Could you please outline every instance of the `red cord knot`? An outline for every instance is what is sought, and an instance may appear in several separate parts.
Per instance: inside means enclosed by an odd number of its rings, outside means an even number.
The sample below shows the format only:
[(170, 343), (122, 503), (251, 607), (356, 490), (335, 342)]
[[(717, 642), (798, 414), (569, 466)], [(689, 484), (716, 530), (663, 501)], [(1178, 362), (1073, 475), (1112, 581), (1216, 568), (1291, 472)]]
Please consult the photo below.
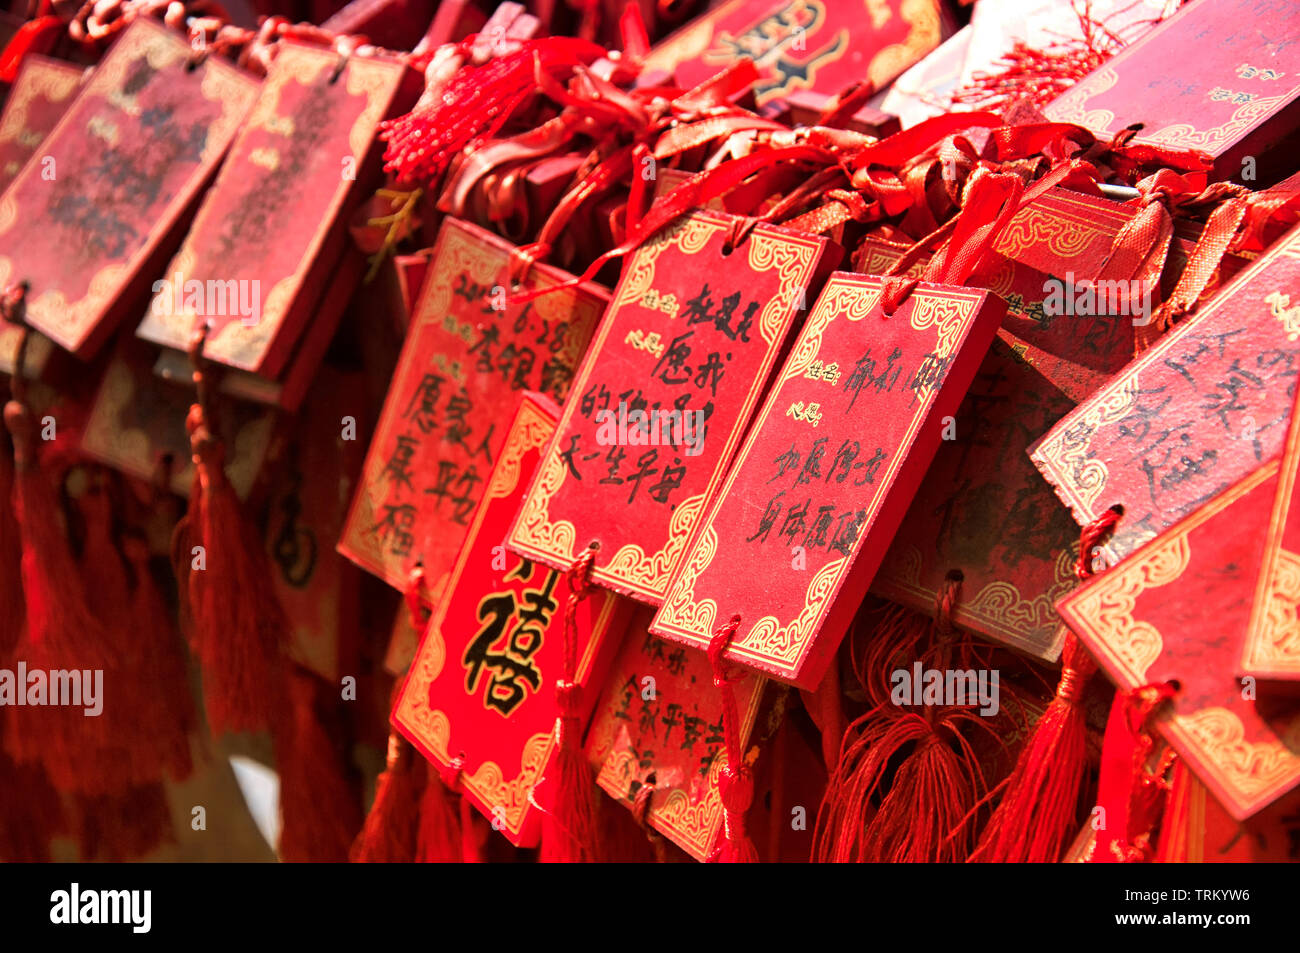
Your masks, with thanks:
[(735, 633), (741, 620), (741, 616), (737, 614), (717, 630), (712, 638), (708, 647), (707, 653), (713, 672), (715, 686), (720, 687), (728, 682), (723, 665), (723, 655)]
[(1140, 124), (1135, 124), (1124, 128), (1115, 133), (1106, 151), (1115, 151), (1124, 147), (1135, 137), (1140, 130)]
[(13, 439), (13, 446), (15, 465), (17, 469), (24, 470), (37, 464), (36, 446), (37, 442), (35, 419), (29, 407), (18, 399), (7, 401), (4, 408), (4, 417), (5, 425)]
[(759, 221), (758, 217), (748, 216), (737, 216), (732, 225), (729, 236), (724, 246), (724, 254), (729, 254), (741, 245)]
[(439, 776), (444, 786), (450, 791), (454, 792), (459, 790), (464, 768), (464, 757), (456, 756), (447, 766), (439, 766)]
[(389, 733), (386, 757), (386, 766), (387, 770), (404, 769), (407, 765), (411, 747), (397, 731), (393, 730)]
[(31, 284), (25, 280), (8, 286), (0, 296), (0, 317), (9, 322), (18, 325), (22, 325), (24, 318), (24, 311), (26, 300)]
[(1177, 684), (1171, 681), (1156, 683), (1150, 683), (1131, 690), (1126, 697), (1126, 711), (1129, 727), (1135, 735), (1142, 734), (1146, 720), (1163, 702), (1174, 697), (1178, 690)]
[(865, 223), (871, 219), (873, 211), (873, 206), (867, 203), (860, 192), (851, 190), (839, 189), (830, 189), (827, 194), (827, 198), (845, 206), (852, 220)]
[(720, 772), (718, 786), (725, 813), (725, 830), (727, 839), (733, 846), (745, 842), (744, 815), (752, 800), (753, 784), (751, 772), (743, 760), (739, 711), (733, 683), (744, 675), (728, 678), (723, 656), (741, 621), (738, 614), (717, 629), (709, 644), (707, 652), (713, 672), (714, 685), (718, 688), (722, 704), (723, 739), (726, 762)]
[(559, 715), (556, 722), (556, 743), (558, 749), (565, 749), (571, 742), (575, 748), (581, 745), (581, 719), (573, 716)]
[(582, 687), (580, 683), (559, 679), (556, 683), (556, 700), (562, 718), (576, 719), (580, 717), (580, 710), (582, 695)]
[(1086, 686), (1092, 673), (1084, 672), (1070, 666), (1063, 667), (1056, 691), (1056, 697), (1067, 703), (1074, 705), (1081, 703)]
[(193, 462), (205, 479), (209, 478), (224, 468), (224, 448), (222, 443), (211, 430), (207, 416), (202, 404), (196, 403), (191, 405), (185, 421), (190, 438)]
[(420, 597), (420, 593), (424, 586), (425, 574), (422, 562), (418, 559), (407, 574), (407, 586), (404, 594), (410, 623), (418, 635), (423, 632), (427, 614), (425, 607)]
[(918, 279), (895, 275), (882, 278), (882, 292), (880, 300), (881, 311), (886, 316), (892, 316), (918, 283)]
[(632, 815), (638, 826), (644, 829), (648, 827), (651, 802), (655, 789), (655, 784), (647, 782), (640, 784), (633, 798)]
[(718, 787), (721, 802), (725, 810), (730, 814), (744, 815), (752, 803), (754, 788), (752, 773), (742, 760), (737, 768), (729, 763), (720, 770)]
[(1117, 504), (1110, 507), (1094, 520), (1084, 526), (1081, 531), (1078, 557), (1075, 568), (1076, 577), (1083, 581), (1095, 575), (1092, 563), (1093, 551), (1114, 529), (1123, 514), (1123, 507)]
[(721, 770), (718, 782), (719, 795), (724, 811), (724, 836), (733, 844), (740, 844), (746, 839), (745, 816), (752, 802), (754, 790), (752, 772), (744, 762), (740, 760), (739, 767), (733, 767), (730, 762)]
[(507, 271), (511, 292), (527, 281), (533, 267), (538, 262), (548, 258), (552, 250), (552, 246), (547, 242), (540, 240), (531, 244), (517, 248), (510, 254)]
[(597, 549), (593, 544), (580, 553), (567, 573), (572, 600), (579, 601), (587, 596), (591, 587), (590, 577)]

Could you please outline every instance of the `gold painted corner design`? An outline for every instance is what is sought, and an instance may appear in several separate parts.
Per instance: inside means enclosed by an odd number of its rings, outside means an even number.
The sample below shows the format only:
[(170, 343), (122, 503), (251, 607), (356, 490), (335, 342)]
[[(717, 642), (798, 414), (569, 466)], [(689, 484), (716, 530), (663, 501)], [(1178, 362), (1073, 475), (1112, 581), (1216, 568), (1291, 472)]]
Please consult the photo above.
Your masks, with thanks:
[[(635, 543), (622, 546), (608, 562), (596, 561), (591, 574), (597, 582), (658, 602), (663, 598), (675, 566), (679, 563), (708, 495), (707, 491), (683, 501), (672, 513), (667, 540), (659, 551), (648, 553)], [(606, 343), (620, 306), (638, 302), (653, 283), (657, 258), (670, 247), (679, 247), (684, 254), (698, 254), (714, 236), (730, 227), (721, 215), (696, 211), (682, 217), (635, 252), (589, 352), (598, 353)], [(522, 507), (510, 541), (520, 549), (564, 565), (572, 563), (578, 548), (576, 527), (571, 520), (551, 518), (549, 504), (569, 476), (557, 448), (552, 448), (542, 463), (532, 489)], [(789, 309), (812, 273), (816, 242), (754, 230), (746, 240), (749, 266), (756, 269), (777, 268), (780, 286), (759, 317), (760, 332), (770, 352), (779, 344), (780, 315)], [(564, 433), (572, 419), (576, 402), (568, 401), (556, 432)], [(573, 391), (582, 392), (592, 370), (588, 361), (571, 387)], [(741, 438), (742, 420), (729, 436), (731, 446)], [(721, 459), (707, 484), (711, 488), (719, 482)]]

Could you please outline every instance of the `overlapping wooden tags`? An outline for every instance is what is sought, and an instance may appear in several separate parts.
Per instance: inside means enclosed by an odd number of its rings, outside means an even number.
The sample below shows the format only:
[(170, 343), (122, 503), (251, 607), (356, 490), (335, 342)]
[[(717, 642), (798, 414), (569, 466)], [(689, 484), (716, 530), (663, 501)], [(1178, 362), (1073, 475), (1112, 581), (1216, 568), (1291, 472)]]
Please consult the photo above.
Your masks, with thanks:
[(674, 70), (677, 83), (687, 89), (707, 79), (742, 56), (752, 58), (763, 77), (754, 91), (759, 104), (799, 90), (812, 90), (831, 97), (851, 83), (866, 79), (880, 88), (940, 44), (943, 34), (940, 5), (932, 0), (874, 0), (865, 6), (843, 0), (730, 0), (700, 16), (655, 46), (646, 60), (646, 69)]
[[(183, 351), (200, 322), (210, 323), (204, 354), (211, 360), (273, 379), (280, 376), (304, 332), (323, 305), (322, 294), (346, 251), (345, 219), (375, 175), (381, 146), (376, 137), (378, 122), (410, 104), (415, 94), (414, 75), (403, 62), (382, 55), (343, 57), (335, 50), (283, 40), (272, 63), (260, 95), (176, 257), (169, 263), (137, 332), (142, 338)], [(331, 293), (347, 298), (352, 290), (334, 288)]]
[[(721, 694), (714, 685), (708, 657), (701, 651), (661, 640), (647, 631), (654, 609), (642, 606), (632, 618), (610, 672), (589, 733), (586, 750), (597, 774), (597, 785), (630, 810), (643, 786), (652, 785), (647, 823), (697, 860), (706, 861), (717, 846), (723, 830), (724, 813), (717, 781), (726, 762)], [(735, 684), (740, 745), (746, 746), (760, 707), (765, 680), (750, 672)]]
[(1300, 21), (1290, 0), (1193, 0), (1164, 22), (1140, 37), (1044, 107), (1044, 113), (1054, 121), (1079, 123), (1105, 141), (1134, 123), (1142, 124), (1133, 142), (1204, 153), (1213, 159), (1215, 176), (1249, 183), (1264, 183), (1291, 172), (1295, 134), (1300, 127)]
[(340, 422), (364, 403), (364, 385), (360, 375), (326, 366), (320, 370), (310, 394), (309, 409), (285, 426), (268, 491), (266, 524), (263, 538), (277, 594), (290, 622), (288, 649), (291, 658), (332, 684), (356, 669), (358, 648), (361, 572), (334, 549), (361, 464), (366, 433), (350, 433)]
[(737, 613), (741, 618), (726, 658), (806, 687), (815, 687), (844, 634), (999, 324), (1004, 308), (997, 296), (975, 289), (919, 284), (887, 318), (880, 307), (883, 279), (839, 272), (828, 280), (721, 490), (715, 496), (650, 630), (695, 647), (706, 647), (716, 628)]
[(1256, 813), (1300, 783), (1300, 709), (1292, 701), (1250, 686), (1237, 675), (1264, 544), (1264, 532), (1277, 487), (1278, 461), (1274, 460), (1238, 481), (1114, 566), (1057, 603), (1059, 612), (1121, 690), (1130, 691), (1152, 684), (1175, 683), (1175, 697), (1154, 714), (1154, 725), (1235, 819), (1241, 820)]
[[(1203, 863), (1276, 863), (1300, 861), (1300, 792), (1293, 791), (1244, 821), (1237, 821), (1224, 809), (1195, 775), (1175, 766), (1173, 779), (1166, 800), (1153, 862), (1158, 863), (1198, 864)], [(1096, 848), (1097, 829), (1091, 821), (1084, 825), (1062, 859), (1064, 863), (1091, 862)]]
[(1300, 470), (1300, 417), (1293, 409), (1287, 438), (1279, 466), (1277, 489), (1267, 523), (1261, 528), (1265, 535), (1263, 554), (1240, 663), (1241, 674), (1267, 679), (1300, 680), (1300, 501), (1296, 497), (1297, 474)]
[(1029, 449), (1031, 459), (1082, 525), (1117, 503), (1126, 513), (1107, 546), (1113, 555), (1126, 555), (1281, 452), (1294, 398), (1300, 340), (1300, 300), (1289, 289), (1300, 271), (1300, 230), (1297, 226), (1227, 284), (1191, 320), (1183, 322), (1060, 421)]
[(1176, 772), (1165, 808), (1155, 862), (1207, 863), (1300, 862), (1300, 794), (1295, 792), (1280, 799), (1244, 823), (1235, 821), (1209, 793), (1206, 787), (1191, 772)]
[[(521, 399), (451, 574), (446, 596), (438, 602), (392, 713), (392, 722), (432, 763), (445, 768), (460, 757), (459, 789), (514, 845), (533, 846), (539, 841), (540, 817), (529, 796), (556, 753), (556, 680), (563, 676), (564, 614), (571, 587), (563, 573), (508, 553), (501, 544), (528, 481), (554, 431), (557, 409), (544, 395), (527, 394)], [(624, 621), (619, 598), (598, 588), (577, 606), (576, 681), (586, 687), (583, 697), (589, 713)]]
[(85, 67), (30, 53), (25, 58), (0, 114), (0, 191), (8, 187), (57, 123), (72, 101), (86, 72)]
[[(421, 560), (428, 585), (421, 594), (427, 599), (440, 589), (452, 567), (489, 474), (501, 454), (514, 411), (514, 396), (524, 390), (542, 391), (561, 402), (568, 393), (575, 369), (605, 305), (608, 293), (594, 284), (560, 290), (519, 305), (511, 299), (509, 269), (514, 246), (478, 227), (449, 217), (445, 219), (338, 548), (363, 568), (405, 592), (411, 568)], [(568, 279), (566, 272), (536, 264), (524, 279), (523, 290), (552, 287)]]
[(600, 547), (591, 575), (597, 583), (650, 604), (659, 603), (708, 497), (720, 485), (828, 244), (822, 239), (762, 224), (732, 247), (738, 219), (718, 212), (696, 211), (682, 217), (637, 250), (627, 261), (607, 314), (574, 383), (557, 434), (510, 535), (509, 546), (522, 555), (565, 569), (590, 542)]
[[(190, 387), (162, 380), (151, 373), (152, 348), (127, 338), (108, 360), (93, 399), (80, 442), (81, 451), (115, 469), (147, 482), (155, 478), (161, 457), (171, 458), (169, 489), (178, 496), (187, 497), (193, 484), (194, 469), (185, 420), (195, 395)], [(266, 408), (221, 399), (215, 403), (216, 423), (226, 445), (225, 472), (239, 498), (247, 498), (275, 442), (276, 416)]]
[(28, 281), (27, 323), (79, 357), (90, 358), (126, 313), (137, 313), (150, 292), (149, 284), (173, 250), (186, 214), (222, 158), (257, 93), (258, 81), (217, 57), (199, 58), (184, 37), (148, 17), (138, 17), (121, 34), (40, 148), (0, 197), (0, 287)]
[[(1127, 314), (1065, 313), (1059, 304), (1049, 306), (1053, 287), (1064, 289), (1095, 278), (1119, 228), (1134, 214), (1124, 205), (1054, 187), (1019, 210), (993, 245), (997, 252), (972, 282), (996, 292), (1007, 304), (1007, 313), (929, 469), (871, 586), (875, 593), (930, 614), (949, 570), (960, 570), (965, 578), (953, 620), (967, 628), (1041, 659), (1055, 660), (1066, 635), (1054, 610), (1055, 600), (1073, 588), (1078, 529), (1025, 456), (1026, 448), (1132, 357), (1134, 316)], [(860, 270), (884, 274), (907, 248), (869, 235), (856, 251)]]

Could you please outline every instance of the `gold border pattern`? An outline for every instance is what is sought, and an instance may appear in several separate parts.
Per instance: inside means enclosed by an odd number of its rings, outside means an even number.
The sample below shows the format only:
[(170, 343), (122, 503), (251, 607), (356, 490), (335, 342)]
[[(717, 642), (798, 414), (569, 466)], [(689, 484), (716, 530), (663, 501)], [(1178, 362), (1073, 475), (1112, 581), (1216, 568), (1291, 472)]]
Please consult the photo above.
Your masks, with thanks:
[[(28, 306), (28, 323), (69, 351), (78, 351), (91, 335), (94, 319), (108, 309), (156, 246), (161, 236), (156, 228), (125, 262), (110, 262), (90, 278), (86, 294), (77, 301), (69, 301), (60, 289), (47, 289), (34, 295)], [(138, 18), (123, 32), (45, 141), (52, 144), (70, 126), (83, 99), (106, 98), (133, 116), (141, 109), (134, 99), (121, 91), (131, 64), (143, 58), (157, 71), (182, 63), (191, 53), (190, 46), (169, 29), (147, 18)], [(223, 152), (257, 92), (256, 80), (218, 59), (210, 58), (197, 68), (202, 74), (199, 83), (201, 97), (222, 107), (209, 125), (199, 164), (167, 205), (160, 219), (170, 224), (187, 204), (198, 187), (205, 179), (210, 165)], [(21, 183), (40, 172), (35, 154), (5, 192), (5, 199), (0, 205), (0, 234), (5, 234), (20, 219), (16, 196)], [(0, 287), (10, 281), (15, 263), (8, 256), (0, 256)]]
[[(446, 641), (442, 633), (449, 601), (444, 599), (438, 603), (392, 715), (392, 720), (410, 733), (411, 740), (446, 767), (455, 756), (451, 749), (451, 725), (448, 713), (429, 704), (429, 688), (443, 671), (447, 655)], [(494, 761), (486, 760), (460, 778), (463, 787), (478, 798), (481, 804), (503, 809), (503, 829), (516, 840), (521, 834), (531, 805), (529, 795), (543, 775), (555, 744), (554, 729), (530, 736), (521, 750), (519, 770), (512, 777)], [(519, 486), (523, 456), (542, 451), (555, 428), (555, 421), (531, 399), (523, 398), (507, 436), (505, 446), (469, 528), (448, 581), (449, 592), (459, 585), (487, 514), (488, 502), (508, 498)], [(581, 684), (590, 673), (598, 647), (608, 635), (618, 600), (608, 596), (593, 623), (576, 670), (576, 680)]]
[[(684, 500), (671, 514), (666, 542), (658, 552), (648, 553), (638, 544), (623, 544), (607, 562), (597, 561), (592, 570), (593, 581), (655, 605), (661, 601), (711, 491), (723, 480), (724, 470), (744, 432), (749, 409), (764, 381), (760, 379), (747, 397), (712, 472), (705, 492)], [(634, 252), (614, 293), (613, 300), (570, 391), (583, 392), (623, 305), (638, 302), (653, 283), (657, 259), (670, 247), (679, 247), (684, 255), (698, 254), (717, 235), (730, 227), (731, 217), (720, 213), (697, 210), (682, 217)], [(815, 240), (766, 232), (760, 226), (747, 236), (747, 262), (751, 268), (777, 269), (779, 287), (760, 316), (759, 327), (768, 351), (764, 366), (775, 359), (782, 313), (788, 313), (811, 277), (819, 246)], [(554, 564), (570, 565), (579, 549), (577, 528), (571, 520), (551, 518), (550, 502), (566, 483), (568, 472), (555, 446), (546, 456), (509, 537), (510, 546)], [(565, 434), (573, 418), (577, 401), (567, 400), (557, 433)]]
[[(1061, 602), (1061, 611), (1088, 640), (1090, 650), (1119, 670), (1115, 680), (1124, 688), (1133, 689), (1145, 683), (1147, 669), (1161, 652), (1164, 640), (1152, 624), (1134, 619), (1133, 613), (1137, 598), (1150, 589), (1174, 582), (1190, 562), (1189, 534), (1277, 474), (1278, 462), (1272, 461), (1228, 489), (1103, 576), (1098, 577)], [(1232, 815), (1239, 820), (1254, 813), (1294, 785), (1300, 771), (1300, 717), (1290, 719), (1280, 740), (1246, 741), (1244, 724), (1236, 713), (1219, 706), (1209, 706), (1189, 714), (1164, 711), (1155, 716), (1157, 725), (1180, 746), (1189, 760), (1209, 772), (1212, 783)]]
[[(745, 444), (736, 459), (680, 572), (674, 577), (651, 630), (706, 644), (720, 612), (715, 599), (696, 594), (696, 586), (716, 555), (719, 543), (713, 524), (736, 479), (744, 469), (759, 434), (780, 402), (783, 384), (801, 375), (819, 353), (825, 330), (837, 316), (856, 323), (875, 313), (882, 290), (881, 278), (840, 273), (828, 279), (781, 374), (750, 430)], [(802, 607), (794, 618), (784, 623), (773, 615), (761, 617), (731, 644), (728, 657), (748, 661), (793, 679), (812, 646), (812, 638), (829, 610), (833, 595), (840, 588), (864, 542), (864, 532), (854, 544), (853, 555), (832, 560), (816, 572), (806, 588)], [(952, 349), (975, 313), (984, 292), (968, 293), (917, 287), (911, 295), (910, 327), (918, 331), (933, 329), (940, 345)], [(933, 401), (921, 400), (901, 441), (909, 447)], [(890, 486), (904, 455), (895, 454), (879, 485)], [(863, 524), (871, 527), (887, 494), (878, 492)]]

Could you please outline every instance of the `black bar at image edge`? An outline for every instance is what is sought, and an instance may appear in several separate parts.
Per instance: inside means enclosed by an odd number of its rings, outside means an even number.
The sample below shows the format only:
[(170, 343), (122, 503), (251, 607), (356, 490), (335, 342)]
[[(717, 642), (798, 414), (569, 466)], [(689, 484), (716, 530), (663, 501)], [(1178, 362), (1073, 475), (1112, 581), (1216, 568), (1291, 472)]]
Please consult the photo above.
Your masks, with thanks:
[(601, 935), (678, 935), (689, 944), (690, 928), (748, 934), (763, 946), (789, 930), (827, 942), (845, 926), (862, 939), (908, 922), (936, 940), (968, 938), (973, 924), (982, 924), (979, 932), (1074, 937), (1166, 936), (1178, 943), (1191, 931), (1217, 942), (1230, 942), (1244, 930), (1289, 928), (1296, 898), (1292, 869), (1268, 865), (808, 865), (663, 865), (540, 867), (536, 865), (409, 865), (67, 865), (0, 865), (0, 912), (7, 937), (77, 935), (83, 940), (112, 937), (128, 943), (159, 939), (252, 940), (265, 935), (335, 944), (351, 936), (373, 939), (388, 927), (437, 935), (441, 925), (524, 939), (534, 924), (549, 933), (557, 929), (593, 939)]

